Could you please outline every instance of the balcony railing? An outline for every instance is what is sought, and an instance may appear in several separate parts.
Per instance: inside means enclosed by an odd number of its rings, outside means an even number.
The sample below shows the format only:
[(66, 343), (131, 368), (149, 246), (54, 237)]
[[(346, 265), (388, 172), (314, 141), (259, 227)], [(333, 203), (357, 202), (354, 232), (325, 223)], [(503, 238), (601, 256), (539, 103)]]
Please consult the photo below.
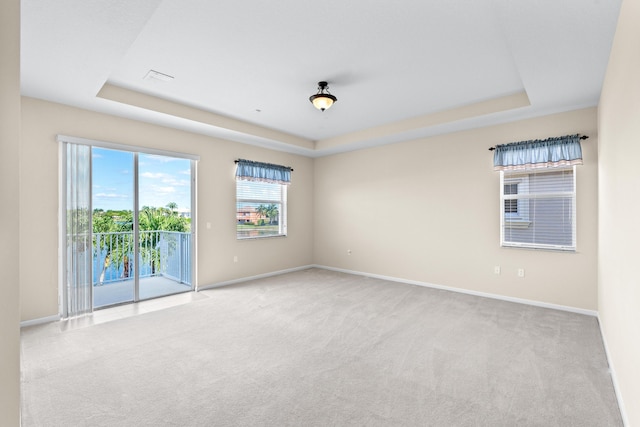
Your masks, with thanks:
[[(158, 230), (154, 231), (140, 231), (138, 244), (139, 250), (138, 264), (140, 278), (162, 276), (186, 284), (191, 284), (191, 234), (183, 232), (163, 231)], [(93, 233), (93, 286), (130, 279), (134, 277), (134, 237), (132, 232), (110, 232), (106, 233)]]

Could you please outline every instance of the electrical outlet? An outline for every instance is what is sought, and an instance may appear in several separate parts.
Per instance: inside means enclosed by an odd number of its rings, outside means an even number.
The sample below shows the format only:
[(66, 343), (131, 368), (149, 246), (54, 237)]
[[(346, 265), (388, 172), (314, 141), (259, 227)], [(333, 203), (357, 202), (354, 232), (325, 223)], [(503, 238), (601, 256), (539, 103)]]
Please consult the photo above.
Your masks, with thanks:
[(521, 268), (517, 270), (517, 273), (518, 277), (525, 277), (525, 270), (522, 268)]
[(494, 266), (494, 274), (499, 275), (501, 272), (501, 267), (499, 266)]
[(238, 262), (238, 256), (234, 256), (233, 258), (233, 262), (236, 263)]
[(348, 249), (347, 252), (348, 255), (351, 255), (352, 253), (351, 249)]

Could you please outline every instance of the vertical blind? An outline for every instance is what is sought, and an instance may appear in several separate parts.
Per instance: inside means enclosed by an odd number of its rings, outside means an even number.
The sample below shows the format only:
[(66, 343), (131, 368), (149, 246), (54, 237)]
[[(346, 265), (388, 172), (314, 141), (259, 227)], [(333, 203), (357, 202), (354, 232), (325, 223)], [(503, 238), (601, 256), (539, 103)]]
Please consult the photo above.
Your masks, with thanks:
[(66, 220), (64, 233), (66, 237), (66, 242), (64, 254), (64, 279), (62, 316), (67, 317), (78, 316), (92, 311), (92, 267), (93, 251), (91, 227), (91, 147), (86, 145), (64, 143), (65, 174), (65, 196)]

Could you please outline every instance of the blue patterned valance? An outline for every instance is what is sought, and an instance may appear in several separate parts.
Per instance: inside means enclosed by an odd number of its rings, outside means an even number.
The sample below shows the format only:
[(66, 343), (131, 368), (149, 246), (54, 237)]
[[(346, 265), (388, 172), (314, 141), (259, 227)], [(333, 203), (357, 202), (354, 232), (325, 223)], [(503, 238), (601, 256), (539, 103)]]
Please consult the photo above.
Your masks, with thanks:
[(290, 184), (291, 174), (292, 169), (289, 167), (266, 163), (257, 162), (241, 159), (236, 161), (237, 165), (236, 178), (244, 180), (253, 181), (273, 183), (288, 185)]
[(565, 166), (582, 164), (582, 154), (580, 142), (580, 136), (576, 134), (567, 136), (550, 138), (545, 140), (537, 140), (525, 141), (495, 146), (494, 159), (494, 170), (500, 171)]

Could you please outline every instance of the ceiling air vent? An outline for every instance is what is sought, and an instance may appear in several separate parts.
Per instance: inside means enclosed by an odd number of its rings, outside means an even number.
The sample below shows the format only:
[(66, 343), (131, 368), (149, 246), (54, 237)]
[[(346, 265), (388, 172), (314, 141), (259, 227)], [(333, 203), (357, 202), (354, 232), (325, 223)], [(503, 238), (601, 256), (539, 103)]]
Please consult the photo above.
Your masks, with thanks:
[(149, 70), (147, 74), (145, 75), (144, 80), (149, 81), (153, 81), (157, 80), (165, 82), (169, 82), (173, 80), (174, 78), (175, 77), (153, 70)]

